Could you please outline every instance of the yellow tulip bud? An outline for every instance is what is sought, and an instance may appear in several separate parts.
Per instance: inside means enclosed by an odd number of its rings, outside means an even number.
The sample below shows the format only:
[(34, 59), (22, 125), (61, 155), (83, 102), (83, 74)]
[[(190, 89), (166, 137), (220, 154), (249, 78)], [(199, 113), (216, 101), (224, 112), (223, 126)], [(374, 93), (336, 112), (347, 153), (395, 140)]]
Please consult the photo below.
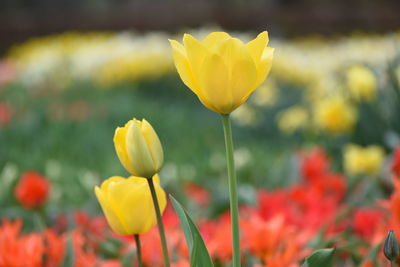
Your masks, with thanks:
[(159, 139), (156, 133), (150, 124), (144, 119), (141, 121), (133, 119), (126, 123), (124, 127), (118, 127), (115, 132), (114, 139), (114, 144), (118, 158), (127, 171), (133, 175), (143, 177), (149, 178), (158, 173), (162, 166), (163, 162), (163, 150)]
[[(95, 186), (95, 193), (110, 227), (117, 233), (121, 235), (127, 235), (140, 234), (147, 231), (156, 224), (156, 216), (152, 198), (148, 183), (146, 178), (132, 176), (128, 178), (113, 176), (103, 182), (100, 188)], [(153, 177), (158, 201), (160, 206), (161, 214), (166, 206), (166, 195), (159, 183), (158, 175)]]
[(268, 42), (268, 32), (263, 32), (253, 40), (245, 44), (241, 40), (232, 37), (228, 34), (224, 32), (214, 32), (205, 37), (201, 42), (189, 34), (185, 34), (183, 38), (183, 45), (174, 40), (170, 40), (173, 51), (174, 62), (178, 72), (182, 80), (198, 97), (203, 104), (209, 109), (215, 112), (223, 114), (229, 114), (247, 100), (250, 94), (260, 85), (264, 82), (271, 69), (274, 49), (267, 46)]

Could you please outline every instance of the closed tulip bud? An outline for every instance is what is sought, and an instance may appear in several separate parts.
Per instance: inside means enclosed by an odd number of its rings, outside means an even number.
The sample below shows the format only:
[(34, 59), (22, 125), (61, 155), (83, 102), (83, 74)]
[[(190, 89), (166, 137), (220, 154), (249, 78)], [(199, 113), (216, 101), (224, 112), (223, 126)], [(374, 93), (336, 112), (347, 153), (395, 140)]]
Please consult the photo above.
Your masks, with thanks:
[(263, 32), (254, 39), (246, 44), (224, 32), (214, 32), (205, 37), (201, 42), (189, 34), (185, 34), (183, 38), (183, 45), (174, 40), (170, 40), (173, 51), (174, 62), (178, 72), (183, 82), (197, 95), (200, 100), (208, 109), (221, 114), (229, 114), (243, 103), (255, 89), (263, 83), (271, 69), (274, 49), (267, 46), (268, 42), (268, 32)]
[[(156, 217), (151, 194), (146, 178), (132, 176), (128, 178), (113, 176), (103, 182), (100, 187), (95, 186), (95, 193), (110, 227), (117, 233), (121, 235), (131, 235), (144, 233), (156, 224)], [(158, 175), (153, 177), (158, 201), (160, 206), (160, 212), (162, 213), (166, 206), (166, 195), (159, 183)]]
[(144, 119), (141, 121), (133, 119), (126, 123), (124, 127), (118, 127), (115, 132), (114, 141), (116, 152), (120, 161), (127, 171), (133, 175), (142, 177), (149, 178), (158, 173), (162, 166), (163, 162), (163, 151), (162, 146), (158, 137), (152, 126)]
[(395, 261), (399, 255), (399, 246), (397, 241), (393, 230), (391, 230), (389, 231), (384, 243), (384, 254), (386, 258), (390, 261)]

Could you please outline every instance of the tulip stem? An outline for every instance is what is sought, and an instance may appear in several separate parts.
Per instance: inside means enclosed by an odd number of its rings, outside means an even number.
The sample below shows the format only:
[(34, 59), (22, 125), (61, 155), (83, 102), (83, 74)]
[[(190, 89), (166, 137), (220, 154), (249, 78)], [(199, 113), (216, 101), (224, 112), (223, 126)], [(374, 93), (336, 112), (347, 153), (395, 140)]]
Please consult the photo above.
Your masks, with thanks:
[(134, 236), (137, 250), (137, 255), (138, 267), (142, 267), (143, 266), (142, 262), (142, 258), (141, 247), (140, 238), (139, 234), (135, 234)]
[(395, 267), (395, 265), (394, 261), (391, 261), (391, 267)]
[(233, 259), (233, 267), (240, 267), (240, 241), (239, 222), (238, 207), (237, 186), (237, 182), (234, 163), (232, 132), (229, 114), (222, 114), (223, 125), (224, 131), (226, 151), (227, 165), (228, 170), (229, 188), (230, 200), (230, 204), (232, 235)]
[(168, 267), (170, 266), (168, 252), (165, 234), (164, 227), (162, 220), (160, 209), (155, 189), (153, 179), (151, 178), (147, 178), (153, 201), (156, 215), (157, 219), (157, 224), (159, 232), (162, 248), (163, 253), (164, 267)]

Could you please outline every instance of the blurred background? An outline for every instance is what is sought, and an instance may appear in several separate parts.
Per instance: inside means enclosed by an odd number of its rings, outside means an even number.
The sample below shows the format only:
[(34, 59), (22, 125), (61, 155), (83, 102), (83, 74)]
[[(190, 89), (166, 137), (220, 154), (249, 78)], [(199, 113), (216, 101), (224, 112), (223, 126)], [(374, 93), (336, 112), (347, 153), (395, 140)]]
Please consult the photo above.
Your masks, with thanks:
[(92, 189), (111, 175), (128, 176), (117, 159), (112, 140), (115, 129), (134, 117), (147, 119), (157, 131), (164, 146), (165, 164), (160, 175), (163, 186), (189, 207), (195, 207), (195, 202), (183, 202), (201, 186), (211, 196), (209, 205), (193, 216), (215, 217), (228, 208), (225, 154), (220, 118), (202, 106), (194, 94), (183, 85), (174, 68), (168, 39), (181, 40), (183, 33), (188, 32), (200, 39), (212, 31), (224, 30), (245, 41), (252, 39), (261, 31), (268, 30), (270, 37), (270, 46), (276, 49), (271, 73), (267, 80), (242, 107), (233, 113), (235, 155), (240, 186), (239, 193), (241, 204), (257, 204), (257, 191), (288, 187), (302, 179), (298, 161), (306, 151), (316, 147), (324, 149), (332, 163), (331, 171), (342, 173), (349, 184), (361, 177), (377, 177), (367, 181), (370, 185), (363, 188), (356, 205), (369, 205), (379, 198), (388, 196), (391, 191), (389, 164), (393, 150), (400, 142), (400, 122), (398, 118), (400, 107), (400, 2), (396, 0), (301, 0), (250, 0), (188, 1), (168, 0), (133, 1), (119, 0), (1, 0), (0, 8), (0, 218), (24, 218), (28, 226), (35, 227), (31, 211), (22, 208), (15, 196), (14, 189), (22, 174), (32, 170), (44, 176), (51, 184), (51, 193), (45, 209), (50, 219), (55, 221), (58, 215), (81, 209), (93, 214), (101, 214)]
[[(165, 163), (160, 174), (161, 185), (187, 208), (199, 225), (216, 266), (228, 266), (230, 260), (228, 199), (223, 131), (219, 116), (203, 107), (196, 97), (182, 82), (176, 72), (168, 39), (182, 40), (183, 33), (190, 33), (200, 39), (211, 32), (224, 30), (246, 42), (267, 29), (270, 37), (269, 46), (275, 48), (273, 67), (268, 78), (241, 107), (232, 114), (236, 163), (241, 207), (245, 266), (295, 266), (316, 248), (337, 247), (336, 266), (388, 266), (380, 247), (388, 228), (400, 232), (400, 186), (394, 188), (391, 177), (400, 176), (400, 148), (394, 153), (400, 142), (400, 2), (396, 0), (248, 0), (162, 0), (135, 1), (114, 0), (0, 0), (0, 245), (19, 241), (16, 246), (0, 246), (0, 266), (20, 266), (19, 258), (28, 259), (26, 266), (43, 266), (42, 259), (52, 266), (118, 266), (131, 266), (134, 253), (131, 240), (110, 234), (92, 189), (111, 175), (128, 176), (115, 154), (113, 139), (115, 129), (134, 117), (147, 119), (156, 130), (164, 147)], [(167, 209), (164, 218), (175, 261), (188, 260), (182, 232), (171, 209)], [(159, 239), (154, 228), (143, 239), (147, 267), (161, 266), (161, 254), (153, 249)], [(7, 247), (19, 248), (25, 252), (4, 252)], [(17, 265), (4, 264), (4, 256)], [(38, 264), (33, 265), (30, 256), (36, 256)], [(111, 260), (118, 265), (99, 265)], [(18, 234), (23, 221), (24, 234)], [(48, 229), (38, 238), (36, 233)], [(73, 257), (77, 265), (69, 263)]]
[(324, 0), (320, 1), (306, 0), (273, 0), (269, 1), (255, 0), (222, 0), (218, 1), (206, 0), (198, 0), (178, 1), (174, 0), (160, 1), (156, 0), (148, 1), (104, 0), (95, 1), (91, 0), (61, 0), (57, 1), (39, 0), (34, 1), (24, 0), (3, 0), (0, 4), (0, 47), (2, 52), (15, 42), (20, 42), (32, 36), (40, 36), (73, 30), (80, 31), (119, 31), (124, 30), (149, 31), (160, 30), (174, 32), (187, 28), (200, 27), (209, 24), (218, 25), (227, 30), (256, 31), (267, 29), (275, 36), (292, 37), (307, 34), (327, 34), (350, 33), (355, 31), (378, 32), (385, 32), (397, 30), (400, 25), (398, 13), (400, 6), (399, 2), (395, 0), (354, 0), (350, 1), (342, 0)]

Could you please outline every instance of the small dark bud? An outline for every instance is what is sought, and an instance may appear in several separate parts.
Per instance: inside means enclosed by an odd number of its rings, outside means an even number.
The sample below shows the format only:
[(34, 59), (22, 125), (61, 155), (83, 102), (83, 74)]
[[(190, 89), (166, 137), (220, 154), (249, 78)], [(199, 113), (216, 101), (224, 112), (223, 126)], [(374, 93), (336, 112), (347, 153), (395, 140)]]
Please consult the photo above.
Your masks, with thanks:
[(388, 233), (384, 243), (384, 247), (383, 249), (385, 257), (390, 261), (394, 261), (399, 255), (399, 245), (396, 239), (396, 237), (393, 230), (390, 230)]

